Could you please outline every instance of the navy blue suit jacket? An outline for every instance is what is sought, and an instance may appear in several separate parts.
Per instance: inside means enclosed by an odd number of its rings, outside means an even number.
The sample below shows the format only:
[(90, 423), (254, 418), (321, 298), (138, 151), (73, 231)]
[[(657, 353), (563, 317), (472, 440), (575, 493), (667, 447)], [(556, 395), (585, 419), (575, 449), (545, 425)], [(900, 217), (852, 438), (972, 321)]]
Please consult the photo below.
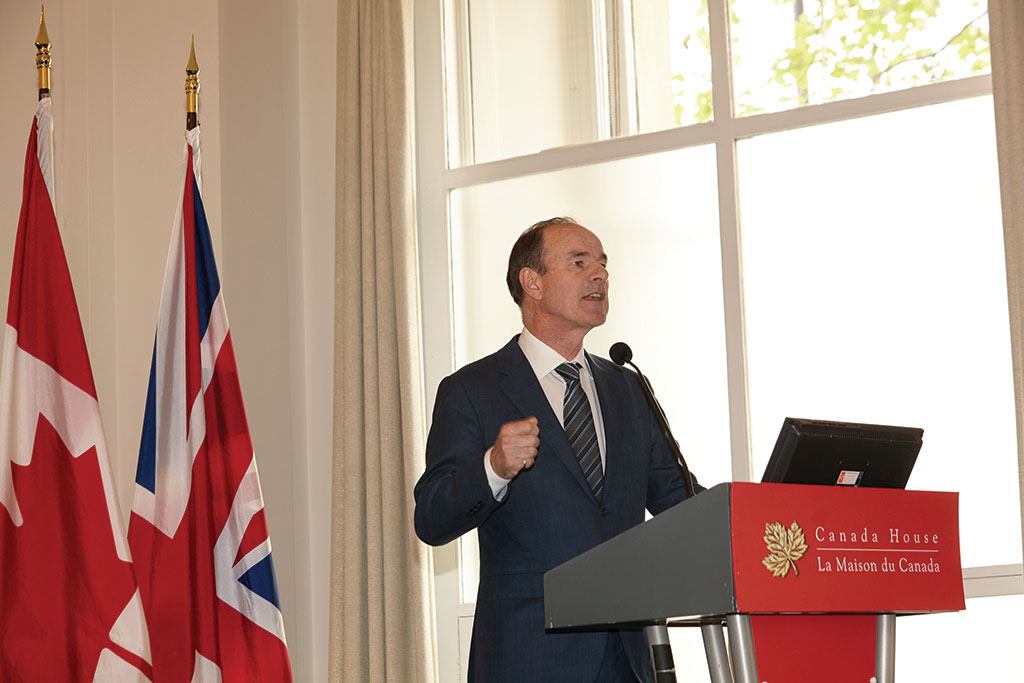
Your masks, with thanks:
[[(587, 355), (595, 380), (606, 435), (605, 482), (602, 500), (598, 502), (587, 483), (566, 436), (515, 337), (499, 351), (459, 370), (439, 384), (426, 450), (426, 469), (415, 488), (415, 525), (418, 536), (429, 545), (445, 544), (476, 527), (480, 550), (480, 577), (470, 658), (470, 682), (594, 681), (609, 636), (607, 632), (548, 634), (544, 630), (543, 573), (643, 521), (645, 508), (656, 514), (686, 498), (683, 479), (647, 405), (635, 374), (599, 357)], [(532, 416), (538, 419), (540, 442), (535, 465), (512, 481), (502, 502), (493, 498), (481, 457), (494, 443), (502, 424)], [(643, 682), (653, 680), (643, 631), (622, 631), (622, 639), (631, 664)]]

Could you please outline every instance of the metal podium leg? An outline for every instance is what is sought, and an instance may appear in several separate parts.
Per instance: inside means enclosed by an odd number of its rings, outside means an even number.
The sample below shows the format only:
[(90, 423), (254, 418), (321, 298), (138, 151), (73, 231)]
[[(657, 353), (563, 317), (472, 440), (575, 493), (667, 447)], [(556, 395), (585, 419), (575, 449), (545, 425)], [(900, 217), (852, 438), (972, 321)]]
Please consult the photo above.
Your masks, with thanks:
[(701, 630), (712, 683), (734, 683), (725, 642), (725, 637), (722, 623), (702, 624)]
[(895, 679), (895, 614), (879, 614), (877, 618), (876, 637), (876, 683), (894, 683)]
[(745, 614), (728, 614), (726, 620), (733, 667), (736, 683), (758, 683), (757, 667), (754, 652), (754, 646), (749, 615)]
[(653, 669), (656, 683), (676, 683), (674, 663), (666, 624), (662, 623), (644, 627), (644, 631), (648, 641)]

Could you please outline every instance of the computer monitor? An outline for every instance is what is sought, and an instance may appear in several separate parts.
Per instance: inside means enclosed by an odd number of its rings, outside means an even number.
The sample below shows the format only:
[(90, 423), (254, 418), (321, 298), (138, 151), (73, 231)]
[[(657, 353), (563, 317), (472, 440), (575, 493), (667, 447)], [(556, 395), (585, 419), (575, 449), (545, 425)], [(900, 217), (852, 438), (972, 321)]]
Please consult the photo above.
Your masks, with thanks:
[(837, 422), (786, 417), (762, 480), (768, 482), (895, 488), (905, 488), (922, 444), (923, 430), (918, 428)]

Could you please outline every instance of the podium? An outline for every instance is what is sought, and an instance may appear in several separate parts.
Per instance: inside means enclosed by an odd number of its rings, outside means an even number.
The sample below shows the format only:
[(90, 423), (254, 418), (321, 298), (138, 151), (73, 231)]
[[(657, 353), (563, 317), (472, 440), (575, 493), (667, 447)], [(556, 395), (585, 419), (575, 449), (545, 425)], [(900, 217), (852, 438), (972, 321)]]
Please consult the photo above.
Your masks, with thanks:
[[(810, 681), (890, 683), (894, 678), (895, 616), (962, 610), (965, 606), (959, 548), (958, 493), (782, 484), (729, 483), (717, 485), (545, 573), (545, 627), (550, 631), (633, 628), (659, 624), (701, 626), (713, 682), (784, 683)], [(726, 652), (723, 624), (727, 624), (731, 656)]]

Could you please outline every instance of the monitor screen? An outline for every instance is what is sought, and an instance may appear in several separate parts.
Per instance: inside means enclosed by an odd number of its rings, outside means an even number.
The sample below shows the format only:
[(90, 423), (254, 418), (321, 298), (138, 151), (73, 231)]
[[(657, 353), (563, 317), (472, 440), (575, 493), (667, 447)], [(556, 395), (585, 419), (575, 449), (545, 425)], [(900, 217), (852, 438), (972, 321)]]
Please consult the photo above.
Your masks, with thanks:
[(896, 488), (905, 488), (922, 444), (923, 430), (918, 428), (837, 422), (786, 417), (762, 480), (768, 482)]

